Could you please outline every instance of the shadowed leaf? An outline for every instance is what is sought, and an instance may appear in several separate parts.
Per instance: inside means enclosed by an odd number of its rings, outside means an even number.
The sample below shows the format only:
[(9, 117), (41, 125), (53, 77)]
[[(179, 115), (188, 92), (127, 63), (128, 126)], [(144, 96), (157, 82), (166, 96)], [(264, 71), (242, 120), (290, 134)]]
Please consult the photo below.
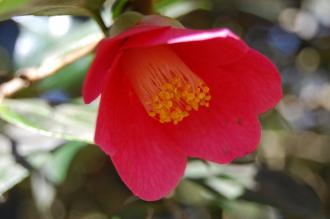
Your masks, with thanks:
[(279, 208), (287, 214), (292, 215), (296, 217), (308, 219), (312, 218), (319, 219), (323, 218), (321, 212), (321, 206), (319, 198), (316, 195), (308, 186), (298, 182), (289, 176), (283, 173), (278, 171), (274, 171), (262, 168), (259, 171), (255, 178), (257, 185), (254, 190), (247, 190), (245, 194), (242, 197), (247, 200), (270, 205)]

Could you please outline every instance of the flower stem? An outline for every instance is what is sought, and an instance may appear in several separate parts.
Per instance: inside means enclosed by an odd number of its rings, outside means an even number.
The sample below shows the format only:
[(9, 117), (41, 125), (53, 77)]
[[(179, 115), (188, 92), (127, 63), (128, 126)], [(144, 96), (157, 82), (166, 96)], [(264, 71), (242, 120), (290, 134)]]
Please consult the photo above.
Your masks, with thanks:
[(105, 24), (103, 20), (99, 11), (97, 10), (90, 10), (91, 15), (92, 17), (98, 25), (99, 27), (102, 31), (105, 36), (109, 36), (109, 30), (107, 26)]

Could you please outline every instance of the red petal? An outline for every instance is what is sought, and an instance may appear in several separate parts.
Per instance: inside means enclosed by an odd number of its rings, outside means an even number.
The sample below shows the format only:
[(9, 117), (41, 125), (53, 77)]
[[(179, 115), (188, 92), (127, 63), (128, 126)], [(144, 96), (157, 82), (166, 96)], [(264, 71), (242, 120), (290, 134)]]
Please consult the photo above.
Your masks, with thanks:
[(162, 29), (166, 29), (168, 27), (150, 26), (140, 25), (126, 31), (119, 35), (113, 38), (108, 38), (101, 41), (98, 46), (96, 51), (96, 55), (87, 74), (84, 84), (83, 89), (83, 95), (85, 103), (89, 103), (92, 101), (102, 92), (106, 76), (106, 74), (113, 63), (115, 58), (118, 54), (121, 47), (126, 38), (146, 32), (151, 32), (154, 30)]
[[(232, 62), (243, 56), (248, 50), (248, 48), (245, 43), (227, 29), (217, 29), (210, 31), (185, 29), (157, 26), (143, 25), (143, 24), (134, 27), (113, 38), (109, 38), (102, 41), (98, 47), (95, 58), (85, 80), (83, 91), (84, 101), (88, 103), (95, 99), (102, 91), (104, 86), (105, 76), (108, 70), (112, 64), (117, 53), (120, 48), (144, 47), (149, 46), (165, 44), (186, 44), (190, 45), (193, 42), (205, 42), (212, 45), (213, 50), (222, 51), (222, 47), (228, 52), (224, 53), (217, 53), (217, 59), (219, 62), (224, 64)], [(125, 39), (129, 37), (130, 37), (126, 43)], [(125, 46), (122, 45), (125, 41)], [(212, 55), (211, 50), (209, 55)]]
[(205, 113), (198, 113), (198, 115), (192, 116), (187, 118), (176, 127), (172, 128), (173, 132), (172, 133), (180, 146), (185, 149), (188, 156), (195, 157), (220, 163), (228, 163), (238, 157), (242, 157), (250, 153), (256, 149), (260, 140), (261, 128), (258, 119), (252, 116), (248, 117), (237, 117), (236, 119), (230, 120), (216, 110), (210, 110)]
[[(234, 74), (238, 84), (245, 87), (244, 92), (248, 92), (249, 96), (246, 101), (250, 101), (254, 106), (256, 113), (262, 113), (274, 107), (282, 97), (281, 80), (278, 72), (275, 66), (266, 58), (254, 50), (249, 48), (245, 43), (227, 29), (217, 29), (210, 31), (170, 28), (167, 28), (141, 34), (129, 39), (125, 44), (125, 48), (152, 46), (164, 44), (172, 44), (173, 48), (187, 64), (192, 66), (192, 69), (200, 69), (196, 73), (200, 74), (203, 79), (203, 73), (212, 74), (210, 77), (214, 77), (213, 80), (222, 80), (223, 76), (219, 72), (219, 68), (226, 74)], [(208, 72), (204, 69), (208, 69), (214, 67)]]
[[(248, 105), (249, 110), (253, 110), (257, 114), (264, 112), (274, 107), (282, 97), (281, 78), (275, 66), (264, 56), (252, 49), (250, 50), (234, 62), (229, 63), (225, 63), (221, 60), (225, 53), (228, 56), (235, 55), (235, 51), (231, 50), (230, 46), (226, 45), (219, 47), (211, 42), (195, 42), (188, 44), (181, 44), (173, 45), (172, 47), (186, 64), (208, 84), (214, 84), (213, 87), (221, 92), (239, 93), (245, 98), (241, 100), (233, 100), (246, 110)], [(225, 80), (231, 80), (225, 83), (236, 83), (235, 90), (230, 90), (217, 83), (221, 83)]]
[(255, 50), (251, 49), (236, 65), (230, 66), (223, 66), (223, 70), (231, 73), (235, 75), (238, 82), (245, 86), (246, 93), (247, 91), (250, 97), (249, 100), (254, 106), (257, 113), (262, 113), (274, 107), (279, 102), (282, 97), (282, 91), (280, 74), (276, 68), (269, 59), (264, 56)]
[(190, 115), (177, 125), (166, 126), (169, 130), (179, 146), (185, 149), (188, 156), (196, 157), (220, 163), (227, 163), (238, 157), (241, 157), (255, 150), (259, 143), (261, 128), (254, 109), (247, 101), (248, 96), (241, 84), (236, 82), (236, 78), (229, 74), (221, 79), (209, 77), (202, 78), (210, 88), (210, 92), (212, 97), (209, 108), (202, 107), (196, 112), (191, 112)]
[(150, 33), (144, 33), (129, 39), (125, 44), (124, 48), (129, 48), (153, 46), (165, 44), (173, 44), (174, 47), (181, 45), (187, 47), (193, 47), (188, 51), (194, 51), (194, 54), (199, 51), (194, 48), (201, 49), (201, 52), (208, 52), (203, 54), (203, 57), (199, 56), (199, 63), (203, 64), (203, 59), (210, 60), (216, 63), (225, 64), (233, 62), (241, 58), (249, 49), (247, 45), (235, 35), (227, 29), (217, 29), (209, 31), (201, 30), (197, 30), (173, 28), (163, 29), (154, 31)]
[(142, 105), (130, 86), (128, 80), (122, 72), (115, 72), (116, 68), (111, 73), (111, 77), (107, 80), (106, 89), (102, 94), (97, 123), (95, 140), (107, 154), (111, 155), (111, 158), (119, 174), (125, 183), (132, 191), (136, 195), (145, 200), (154, 200), (159, 199), (167, 194), (176, 186), (184, 172), (186, 161), (186, 157), (180, 149), (176, 148), (176, 144), (166, 134), (159, 122), (149, 117)]
[(85, 103), (89, 103), (93, 101), (101, 92), (105, 81), (106, 76), (106, 72), (107, 72), (111, 65), (115, 55), (119, 48), (119, 44), (114, 41), (102, 40), (99, 44), (96, 51), (96, 55), (90, 67), (84, 82), (83, 89), (82, 94), (83, 92), (83, 98)]
[(138, 142), (133, 142), (123, 150), (119, 151), (111, 158), (121, 178), (134, 194), (144, 200), (150, 201), (157, 200), (169, 194), (176, 186), (183, 175), (186, 164), (185, 156), (179, 151), (174, 149), (171, 144), (166, 145), (166, 141), (158, 140), (156, 138), (164, 138), (160, 132), (146, 133), (144, 135), (155, 135), (149, 139), (143, 136), (142, 132), (137, 131), (137, 132), (126, 137), (140, 138)]
[(251, 49), (244, 57), (233, 63), (228, 63), (224, 65), (221, 61), (214, 60), (223, 53), (226, 54), (231, 52), (225, 46), (218, 50), (212, 48), (212, 43), (200, 42), (195, 42), (188, 44), (178, 44), (172, 46), (177, 53), (188, 66), (205, 81), (210, 88), (212, 98), (210, 103), (211, 107), (208, 109), (203, 108), (192, 114), (178, 125), (171, 128), (173, 136), (187, 152), (189, 156), (197, 157), (221, 163), (225, 163), (229, 162), (235, 158), (242, 156), (253, 151), (259, 144), (261, 128), (257, 118), (258, 113), (262, 112), (274, 106), (280, 99), (282, 94), (279, 74), (274, 66), (263, 56)]

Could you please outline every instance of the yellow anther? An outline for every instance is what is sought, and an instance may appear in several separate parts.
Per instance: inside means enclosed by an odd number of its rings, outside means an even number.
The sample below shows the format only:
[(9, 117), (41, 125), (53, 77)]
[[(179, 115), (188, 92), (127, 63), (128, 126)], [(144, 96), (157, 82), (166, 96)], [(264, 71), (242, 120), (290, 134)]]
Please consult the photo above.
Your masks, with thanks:
[(158, 110), (162, 108), (162, 103), (161, 105), (158, 101), (153, 103), (152, 102), (152, 107), (154, 110)]
[(172, 84), (168, 83), (165, 83), (163, 86), (164, 89), (168, 90), (172, 90), (173, 88)]
[(164, 103), (165, 108), (169, 109), (173, 106), (173, 102), (172, 101), (168, 101)]
[(204, 82), (183, 61), (170, 46), (164, 45), (160, 46), (155, 46), (146, 48), (142, 51), (133, 49), (125, 51), (124, 55), (130, 63), (123, 67), (132, 85), (134, 90), (150, 117), (155, 119), (162, 123), (168, 123), (177, 124), (190, 114), (193, 109), (197, 111), (200, 107), (208, 106), (211, 99), (210, 90)]
[(191, 106), (193, 107), (192, 108), (196, 111), (198, 111), (199, 107), (199, 105), (195, 104)]
[(178, 77), (174, 77), (173, 79), (165, 83), (159, 88), (159, 92), (155, 94), (152, 98), (151, 105), (149, 101), (149, 104), (151, 107), (149, 114), (152, 117), (158, 120), (162, 123), (170, 123), (177, 124), (190, 114), (188, 113), (192, 110), (198, 111), (200, 106), (209, 107), (209, 102), (211, 98), (211, 95), (209, 95), (209, 89), (203, 82), (199, 80), (195, 85), (190, 83), (182, 78)]
[(189, 101), (193, 100), (194, 98), (194, 94), (192, 93), (188, 93), (186, 96), (186, 100)]
[(148, 114), (150, 115), (148, 116), (155, 117), (156, 115), (156, 113), (152, 111), (151, 110)]
[(203, 89), (204, 93), (208, 93), (209, 91), (209, 87), (205, 86), (203, 86)]
[(199, 99), (204, 99), (206, 97), (205, 93), (200, 93), (198, 96)]

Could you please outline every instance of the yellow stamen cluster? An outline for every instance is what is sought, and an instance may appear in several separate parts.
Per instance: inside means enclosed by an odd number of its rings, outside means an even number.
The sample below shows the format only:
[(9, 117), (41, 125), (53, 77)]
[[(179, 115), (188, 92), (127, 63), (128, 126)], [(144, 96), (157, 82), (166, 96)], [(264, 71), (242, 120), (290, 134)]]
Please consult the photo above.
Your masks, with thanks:
[(126, 61), (122, 65), (122, 70), (128, 77), (134, 90), (146, 111), (151, 117), (157, 120), (161, 123), (170, 123), (177, 124), (190, 114), (193, 110), (197, 111), (201, 107), (208, 107), (211, 99), (209, 88), (201, 78), (191, 70), (175, 51), (168, 45), (160, 45), (162, 46), (147, 47), (143, 49), (132, 49), (125, 51), (122, 59)]
[(190, 114), (188, 113), (193, 110), (197, 111), (200, 106), (209, 107), (209, 103), (211, 99), (211, 96), (209, 92), (209, 89), (204, 82), (200, 80), (196, 81), (192, 84), (188, 81), (181, 78), (177, 76), (168, 82), (164, 83), (159, 89), (159, 92), (151, 98), (151, 100), (146, 103), (149, 107), (149, 115), (157, 120), (162, 123), (170, 123), (177, 124)]

